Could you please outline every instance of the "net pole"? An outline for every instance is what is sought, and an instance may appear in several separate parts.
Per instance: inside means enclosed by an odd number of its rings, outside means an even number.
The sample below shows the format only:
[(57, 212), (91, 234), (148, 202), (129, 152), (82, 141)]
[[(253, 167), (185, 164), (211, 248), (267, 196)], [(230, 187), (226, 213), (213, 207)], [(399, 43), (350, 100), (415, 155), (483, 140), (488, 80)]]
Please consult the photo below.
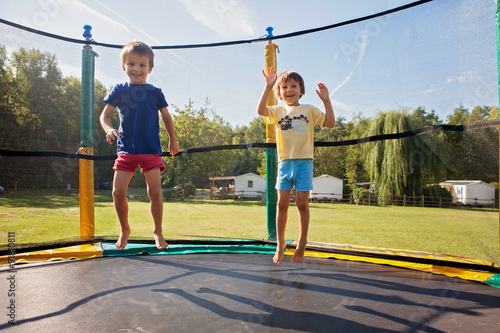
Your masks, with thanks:
[[(272, 241), (276, 240), (276, 216), (277, 196), (277, 192), (275, 187), (277, 175), (277, 155), (276, 148), (266, 148), (266, 193), (267, 215), (267, 231), (268, 229), (267, 239)], [(265, 49), (265, 65), (266, 69), (272, 67), (276, 70), (277, 68), (276, 50), (279, 46), (273, 44), (270, 39)], [(266, 143), (276, 143), (276, 132), (274, 124), (266, 124)], [(268, 98), (266, 106), (270, 106), (277, 105), (277, 98), (274, 93), (271, 93)], [(269, 27), (265, 30), (268, 32), (267, 37), (273, 37), (272, 33), (273, 27)]]
[[(500, 106), (500, 0), (495, 0), (495, 6), (496, 10), (495, 15), (496, 36), (497, 58), (497, 74), (498, 83), (499, 103)], [(499, 240), (500, 238), (500, 206), (499, 208)], [(500, 183), (500, 154), (499, 156), (499, 185)], [(500, 146), (500, 130), (499, 132), (499, 148)], [(500, 240), (499, 242), (499, 252), (500, 250)], [(500, 117), (500, 111), (499, 113), (499, 119)]]
[[(83, 47), (82, 56), (82, 78), (81, 83), (82, 87), (81, 110), (81, 141), (79, 150), (79, 154), (89, 155), (93, 155), (93, 103), (95, 54), (92, 50), (90, 43), (92, 35), (90, 31), (93, 28), (87, 24), (84, 28), (84, 37), (89, 43)], [(89, 240), (93, 238), (95, 229), (94, 218), (94, 164), (93, 160), (83, 158), (79, 160), (79, 195), (80, 217), (80, 238), (83, 240)]]

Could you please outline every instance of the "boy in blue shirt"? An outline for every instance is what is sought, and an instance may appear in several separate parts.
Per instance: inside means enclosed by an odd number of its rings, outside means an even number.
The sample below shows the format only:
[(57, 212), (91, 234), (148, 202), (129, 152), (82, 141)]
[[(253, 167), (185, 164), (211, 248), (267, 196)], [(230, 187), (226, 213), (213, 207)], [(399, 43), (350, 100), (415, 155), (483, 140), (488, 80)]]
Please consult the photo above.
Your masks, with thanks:
[[(161, 185), (161, 172), (166, 168), (161, 157), (162, 152), (159, 134), (159, 113), (169, 137), (169, 153), (174, 156), (179, 151), (172, 118), (168, 111), (168, 104), (161, 90), (145, 82), (154, 67), (154, 53), (149, 46), (141, 42), (133, 42), (126, 45), (122, 50), (121, 56), (123, 69), (129, 78), (129, 82), (115, 85), (110, 93), (104, 98), (105, 106), (100, 116), (100, 123), (106, 134), (106, 140), (110, 145), (115, 138), (117, 142), (117, 158), (114, 163), (113, 200), (115, 208), (121, 227), (121, 232), (115, 246), (122, 251), (126, 246), (131, 230), (128, 219), (127, 187), (138, 166), (142, 168), (147, 184), (147, 193), (151, 203), (151, 212), (154, 223), (153, 232), (156, 246), (159, 250), (169, 247), (162, 234), (163, 203)], [(111, 122), (111, 117), (115, 108), (119, 111), (120, 125), (118, 130), (114, 128)]]

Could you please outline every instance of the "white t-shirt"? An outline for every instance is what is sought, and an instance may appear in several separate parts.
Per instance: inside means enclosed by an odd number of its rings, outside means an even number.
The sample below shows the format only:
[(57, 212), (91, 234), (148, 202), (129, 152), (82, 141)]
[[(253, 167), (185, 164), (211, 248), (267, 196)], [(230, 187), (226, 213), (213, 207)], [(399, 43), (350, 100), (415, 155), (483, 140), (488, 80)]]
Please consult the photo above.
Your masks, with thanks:
[(325, 114), (317, 108), (311, 105), (305, 104), (306, 105), (290, 106), (283, 105), (275, 106), (267, 106), (268, 117), (264, 117), (267, 123), (276, 125), (278, 160), (297, 159), (312, 159), (314, 146), (314, 126), (318, 125), (322, 126), (325, 120)]

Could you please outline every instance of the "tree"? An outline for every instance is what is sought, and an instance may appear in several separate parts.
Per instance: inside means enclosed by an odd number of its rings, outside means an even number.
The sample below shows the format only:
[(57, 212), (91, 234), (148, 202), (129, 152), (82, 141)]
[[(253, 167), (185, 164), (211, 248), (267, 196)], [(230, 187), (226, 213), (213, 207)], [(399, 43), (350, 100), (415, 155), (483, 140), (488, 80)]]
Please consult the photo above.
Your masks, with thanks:
[(248, 127), (245, 131), (244, 138), (244, 142), (247, 143), (262, 143), (266, 142), (266, 124), (263, 118), (264, 117), (255, 117), (250, 123)]
[[(363, 145), (355, 144), (357, 145), (351, 145), (346, 147), (346, 152), (344, 161), (345, 173), (345, 177), (349, 185), (354, 186), (358, 182), (369, 182), (369, 177), (364, 166)], [(354, 117), (352, 121), (348, 122), (346, 126), (350, 136), (347, 138), (352, 140), (362, 138), (365, 134), (370, 123), (370, 119), (361, 116), (363, 115), (359, 114)]]
[[(232, 144), (232, 128), (220, 116), (216, 115), (214, 111), (208, 108), (209, 104), (199, 109), (194, 109), (191, 100), (183, 109), (176, 108), (173, 117), (176, 136), (181, 150), (193, 148)], [(167, 158), (165, 163), (168, 165), (167, 172), (163, 173), (163, 184), (173, 186), (183, 181), (190, 182), (198, 186), (203, 186), (207, 184), (209, 176), (223, 175), (230, 168), (234, 155), (233, 151), (223, 150), (210, 152), (186, 154), (180, 156)], [(168, 151), (168, 137), (165, 130), (162, 128), (161, 135), (162, 139), (163, 151)]]
[[(430, 145), (430, 138), (415, 137), (372, 142), (365, 145), (366, 165), (371, 181), (375, 183), (377, 195), (383, 196), (401, 196), (405, 194), (414, 196), (422, 194), (423, 185), (432, 184), (441, 179), (441, 171), (444, 163), (440, 157), (442, 149), (439, 142), (434, 135), (435, 144)], [(411, 119), (406, 110), (398, 111), (393, 110), (385, 113), (380, 112), (370, 124), (366, 136), (405, 132), (413, 129)]]
[[(498, 182), (498, 133), (496, 129), (490, 128), (486, 129), (462, 132), (446, 132), (446, 141), (449, 161), (447, 171), (447, 175), (449, 179), (463, 180), (481, 180), (487, 182)], [(455, 108), (453, 114), (449, 115), (447, 120), (450, 125), (461, 125), (486, 121), (491, 119), (492, 115), (498, 114), (498, 108), (486, 106), (476, 106), (471, 112), (466, 108), (461, 105)]]
[[(227, 170), (227, 175), (239, 175), (247, 173), (257, 173), (261, 163), (260, 154), (263, 154), (263, 150), (256, 149), (252, 148), (253, 149), (242, 149), (233, 151), (233, 156), (234, 162)], [(257, 117), (252, 120), (248, 126), (236, 127), (233, 131), (233, 135), (232, 144), (240, 144), (261, 143), (265, 142), (265, 123), (262, 117)]]
[(420, 128), (429, 126), (442, 124), (442, 122), (439, 118), (434, 109), (429, 113), (426, 112), (424, 107), (419, 107), (414, 110), (413, 111), (410, 116), (412, 125), (416, 128)]
[(15, 115), (14, 114), (12, 102), (13, 86), (12, 80), (13, 80), (12, 72), (9, 67), (8, 64), (7, 52), (4, 46), (0, 46), (0, 118), (0, 130), (2, 134), (0, 137), (0, 147), (6, 149), (14, 149), (17, 139), (15, 135), (16, 132), (12, 130), (18, 127)]
[[(315, 148), (314, 157), (314, 172), (315, 176), (327, 174), (333, 176), (343, 179), (345, 174), (345, 159), (347, 148), (343, 146), (337, 147), (319, 147)], [(328, 128), (322, 128), (318, 126), (315, 129), (315, 141), (320, 142), (325, 142), (340, 141), (347, 138), (349, 135), (344, 117), (337, 117), (335, 128), (330, 129)]]
[[(251, 148), (252, 149), (240, 150), (235, 152), (237, 156), (237, 162), (232, 170), (229, 171), (231, 175), (239, 175), (251, 172), (252, 173), (260, 174), (260, 170), (263, 164), (264, 172), (263, 176), (265, 176), (265, 149), (261, 149)], [(234, 131), (236, 135), (233, 139), (233, 144), (266, 143), (266, 125), (264, 119), (261, 117), (255, 117), (250, 123), (248, 127), (244, 126), (244, 135), (242, 139), (239, 138), (237, 127)]]
[[(10, 149), (19, 150), (37, 151), (50, 150), (59, 151), (66, 145), (68, 132), (65, 123), (67, 119), (60, 98), (63, 92), (63, 79), (54, 55), (47, 53), (43, 53), (35, 49), (27, 50), (23, 48), (13, 54), (10, 62), (12, 76), (11, 80), (10, 101), (10, 119), (15, 121), (16, 140), (10, 143)], [(13, 159), (9, 159), (10, 166), (9, 173), (10, 182), (14, 181), (25, 187), (33, 187), (64, 186), (64, 168), (59, 161), (42, 158), (24, 159), (22, 164)], [(33, 169), (43, 173), (43, 177), (32, 177)], [(9, 133), (13, 129), (7, 129)]]
[[(81, 92), (81, 81), (72, 77), (64, 78), (58, 66), (55, 55), (34, 50), (21, 49), (13, 53), (9, 61), (5, 48), (0, 46), (0, 107), (2, 134), (0, 138), (0, 144), (2, 148), (27, 151), (58, 151), (72, 153), (76, 152), (80, 146)], [(31, 158), (21, 157), (10, 157), (0, 159), (2, 172), (0, 181), (11, 186), (15, 183), (24, 188), (65, 188), (67, 184), (78, 185), (78, 164), (77, 159), (37, 157)], [(105, 90), (101, 84), (96, 81), (95, 99), (99, 101), (99, 109), (102, 109), (102, 98)], [(97, 103), (94, 103), (94, 114), (99, 130), (98, 119), (95, 114), (101, 111), (96, 109)]]
[(17, 52), (13, 52), (12, 65), (14, 74), (13, 83), (15, 91), (13, 95), (15, 112), (16, 117), (22, 131), (22, 135), (29, 139), (29, 150), (60, 150), (60, 144), (67, 140), (57, 134), (60, 131), (64, 132), (65, 115), (63, 105), (58, 101), (63, 91), (63, 81), (62, 74), (58, 67), (55, 55), (41, 52), (35, 49), (29, 50), (22, 48)]

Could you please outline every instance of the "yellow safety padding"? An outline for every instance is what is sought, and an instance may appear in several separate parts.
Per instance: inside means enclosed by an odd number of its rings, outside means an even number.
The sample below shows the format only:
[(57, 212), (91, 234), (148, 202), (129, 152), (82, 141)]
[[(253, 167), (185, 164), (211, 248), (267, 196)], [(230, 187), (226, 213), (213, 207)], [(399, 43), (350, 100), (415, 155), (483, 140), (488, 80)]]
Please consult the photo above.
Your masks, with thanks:
[[(358, 261), (377, 264), (381, 264), (394, 266), (421, 271), (454, 277), (458, 277), (467, 280), (482, 282), (486, 281), (495, 274), (491, 273), (453, 267), (439, 266), (437, 265), (407, 262), (399, 260), (393, 260), (374, 258), (363, 256), (363, 252), (387, 254), (393, 254), (399, 256), (415, 257), (429, 259), (435, 259), (451, 261), (455, 262), (472, 263), (491, 266), (493, 264), (483, 261), (474, 259), (438, 254), (427, 253), (423, 252), (377, 248), (364, 247), (360, 246), (342, 245), (318, 243), (307, 243), (310, 246), (327, 249), (341, 249), (353, 251), (360, 251), (359, 256), (306, 250), (305, 256), (311, 257), (332, 258), (336, 259)], [(294, 249), (286, 249), (284, 255), (293, 255)], [(291, 245), (297, 245), (296, 241), (292, 241)]]
[[(81, 245), (77, 245), (66, 247), (47, 250), (35, 251), (15, 254), (14, 259), (14, 264), (29, 263), (60, 260), (78, 259), (102, 257), (102, 249), (100, 244), (85, 244)], [(10, 265), (12, 262), (12, 256), (6, 255), (0, 257), (0, 266)]]

